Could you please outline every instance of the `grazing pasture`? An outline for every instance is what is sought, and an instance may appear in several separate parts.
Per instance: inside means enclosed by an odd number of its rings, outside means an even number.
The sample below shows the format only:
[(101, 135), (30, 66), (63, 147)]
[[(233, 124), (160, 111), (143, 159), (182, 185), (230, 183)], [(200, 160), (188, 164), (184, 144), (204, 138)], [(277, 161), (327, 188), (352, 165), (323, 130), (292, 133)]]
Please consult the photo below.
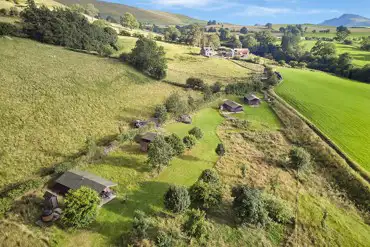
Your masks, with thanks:
[(316, 72), (305, 70), (300, 70), (283, 68), (279, 68), (283, 75), (284, 79), (283, 83), (276, 88), (276, 92), (305, 116), (310, 120), (347, 154), (361, 165), (365, 170), (370, 171), (370, 155), (369, 151), (370, 145), (370, 131), (368, 127), (370, 124), (370, 96), (370, 85), (340, 78), (321, 72)]

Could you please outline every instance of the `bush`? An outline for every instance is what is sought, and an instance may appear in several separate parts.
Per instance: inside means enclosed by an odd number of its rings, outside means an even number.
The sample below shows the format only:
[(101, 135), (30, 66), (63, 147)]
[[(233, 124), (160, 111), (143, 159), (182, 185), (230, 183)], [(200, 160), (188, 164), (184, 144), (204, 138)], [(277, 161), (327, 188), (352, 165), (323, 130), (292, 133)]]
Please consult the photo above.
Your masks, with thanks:
[(263, 195), (264, 199), (264, 203), (269, 217), (276, 222), (284, 224), (291, 223), (294, 218), (293, 210), (291, 208), (286, 201), (283, 200), (271, 195), (265, 194), (267, 195)]
[(205, 212), (200, 210), (194, 210), (194, 209), (188, 213), (188, 218), (183, 226), (184, 231), (189, 237), (197, 239), (199, 243), (204, 244), (206, 244), (209, 238), (209, 232), (210, 228), (209, 224), (206, 220), (205, 216)]
[(203, 90), (203, 89), (205, 85), (204, 81), (202, 79), (198, 78), (197, 78), (192, 77), (187, 79), (186, 84), (188, 88), (191, 88), (195, 90)]
[(186, 136), (183, 138), (183, 142), (186, 148), (190, 149), (194, 146), (196, 145), (196, 141), (197, 141), (195, 137), (192, 135), (188, 135), (190, 136)]
[(203, 95), (204, 101), (210, 101), (212, 99), (212, 95), (213, 95), (211, 87), (207, 85), (205, 85), (203, 89)]
[(225, 93), (228, 94), (239, 95), (243, 95), (243, 96), (249, 92), (251, 90), (250, 83), (243, 83), (239, 82), (241, 83), (229, 84), (225, 87)]
[(158, 41), (162, 41), (164, 39), (160, 36), (155, 36), (154, 39)]
[(203, 133), (201, 129), (197, 127), (195, 127), (188, 132), (191, 136), (192, 135), (198, 139), (198, 140), (202, 139), (203, 135)]
[(66, 195), (64, 200), (65, 206), (63, 214), (63, 221), (65, 225), (74, 227), (79, 228), (87, 226), (94, 221), (97, 215), (97, 211), (100, 203), (100, 199), (98, 193), (94, 190), (87, 187), (82, 187), (76, 190), (70, 190)]
[(233, 188), (232, 193), (232, 197), (234, 197), (233, 204), (233, 209), (236, 217), (236, 221), (241, 224), (244, 225), (249, 223), (252, 224), (260, 225), (264, 226), (268, 221), (268, 213), (265, 207), (264, 201), (263, 200), (261, 191), (257, 189), (246, 187), (248, 186), (239, 186)]
[(133, 222), (133, 226), (132, 233), (133, 237), (138, 240), (141, 240), (147, 237), (147, 233), (149, 228), (151, 224), (145, 213), (139, 210), (136, 210), (134, 214)]
[(114, 49), (112, 46), (108, 45), (104, 45), (100, 47), (99, 46), (98, 51), (99, 55), (103, 56), (107, 56), (107, 57), (113, 54), (115, 50)]
[(162, 124), (166, 121), (168, 116), (167, 112), (167, 108), (163, 105), (157, 105), (155, 108), (155, 110), (154, 117), (157, 118), (159, 123)]
[(1, 220), (2, 216), (12, 208), (12, 199), (8, 198), (4, 197), (6, 198), (0, 198), (0, 218)]
[(164, 197), (164, 203), (166, 208), (174, 213), (182, 213), (186, 211), (189, 208), (190, 204), (190, 197), (187, 188), (180, 186), (171, 186), (166, 193)]
[(197, 208), (203, 209), (204, 210), (208, 210), (219, 205), (222, 200), (222, 194), (221, 185), (218, 183), (208, 183), (202, 180), (198, 180), (190, 189), (190, 196), (192, 204)]
[(152, 167), (157, 169), (158, 173), (164, 166), (167, 166), (171, 160), (174, 152), (170, 144), (168, 144), (165, 140), (163, 136), (158, 135), (154, 140), (154, 141), (150, 143), (148, 153), (148, 161), (147, 161)]
[(17, 32), (18, 31), (16, 26), (12, 24), (8, 23), (4, 23), (0, 22), (0, 36), (7, 35), (15, 35)]
[(187, 112), (187, 104), (183, 101), (178, 93), (174, 93), (170, 95), (165, 102), (165, 105), (167, 109), (167, 111), (176, 115), (181, 115)]
[(219, 183), (220, 181), (220, 179), (218, 173), (213, 169), (207, 169), (203, 171), (199, 179), (200, 180), (202, 180), (207, 183)]
[(174, 240), (172, 236), (163, 231), (159, 231), (157, 234), (156, 241), (156, 246), (159, 247), (171, 247), (175, 246)]
[(298, 67), (298, 62), (296, 61), (291, 61), (290, 60), (289, 65), (294, 68)]
[(185, 146), (180, 137), (175, 134), (171, 134), (170, 136), (165, 137), (166, 142), (172, 147), (173, 151), (173, 155), (178, 156), (184, 153), (185, 149)]
[(9, 13), (8, 9), (2, 8), (0, 10), (0, 15), (3, 16), (7, 16)]
[(99, 159), (102, 157), (102, 153), (101, 150), (96, 143), (96, 142), (93, 137), (88, 137), (85, 143), (86, 145), (86, 156), (87, 160), (91, 162), (92, 161), (98, 159)]
[(220, 92), (222, 88), (222, 83), (218, 82), (214, 83), (211, 87), (212, 93), (214, 94)]
[(218, 145), (215, 151), (216, 151), (216, 153), (220, 156), (224, 156), (225, 152), (225, 149), (223, 144), (222, 143), (218, 144)]
[(290, 159), (293, 166), (299, 171), (303, 171), (308, 170), (311, 164), (311, 156), (305, 149), (298, 147), (299, 148), (295, 148), (290, 151)]
[(54, 172), (57, 174), (61, 174), (75, 167), (76, 166), (75, 163), (71, 162), (64, 162), (59, 164), (54, 167)]
[(119, 35), (124, 36), (126, 36), (131, 37), (131, 33), (129, 31), (123, 30), (121, 31), (120, 31)]
[(9, 197), (7, 198), (15, 199), (32, 190), (34, 190), (38, 188), (42, 185), (42, 181), (38, 179), (31, 179), (26, 181), (25, 181), (18, 184), (9, 190), (4, 194), (4, 197)]
[(344, 41), (343, 43), (347, 45), (353, 45), (353, 41), (351, 40), (347, 40), (349, 39), (345, 40)]
[(143, 34), (139, 33), (133, 33), (132, 36), (140, 39), (144, 39), (145, 37)]
[(19, 16), (19, 10), (15, 7), (11, 7), (9, 10), (9, 16)]

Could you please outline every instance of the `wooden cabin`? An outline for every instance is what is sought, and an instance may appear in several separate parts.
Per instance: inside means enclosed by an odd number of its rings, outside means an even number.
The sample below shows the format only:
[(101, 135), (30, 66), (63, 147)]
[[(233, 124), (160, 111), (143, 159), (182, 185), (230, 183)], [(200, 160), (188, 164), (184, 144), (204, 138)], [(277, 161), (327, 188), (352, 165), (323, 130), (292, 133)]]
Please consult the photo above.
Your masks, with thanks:
[(242, 105), (230, 100), (225, 100), (227, 101), (224, 101), (220, 108), (222, 111), (226, 111), (235, 113), (239, 112), (243, 112), (243, 110), (244, 110)]
[(244, 102), (249, 105), (252, 106), (259, 106), (261, 104), (261, 100), (256, 95), (252, 94), (249, 94), (244, 97)]
[(156, 133), (150, 132), (148, 132), (139, 137), (139, 142), (141, 149), (141, 151), (146, 152), (148, 151), (150, 143), (154, 141), (158, 134)]

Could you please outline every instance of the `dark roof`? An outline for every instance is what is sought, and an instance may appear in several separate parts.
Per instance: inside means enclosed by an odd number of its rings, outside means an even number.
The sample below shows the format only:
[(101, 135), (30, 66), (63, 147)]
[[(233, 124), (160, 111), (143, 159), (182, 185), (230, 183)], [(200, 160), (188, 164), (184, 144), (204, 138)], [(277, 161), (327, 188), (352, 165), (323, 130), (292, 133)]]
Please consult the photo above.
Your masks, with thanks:
[(157, 136), (157, 133), (149, 132), (146, 133), (141, 136), (142, 141), (143, 140), (152, 142)]
[(98, 192), (98, 193), (102, 192), (105, 188), (110, 187), (118, 185), (117, 184), (110, 181), (104, 179), (93, 174), (87, 172), (75, 170), (71, 170), (66, 172), (56, 180), (56, 183), (58, 183), (71, 189), (77, 189), (81, 187), (81, 186), (85, 186), (90, 188)]
[(225, 100), (223, 104), (229, 106), (230, 108), (234, 108), (241, 107), (243, 106), (235, 102), (230, 100)]
[(255, 95), (253, 94), (249, 94), (244, 97), (249, 101), (256, 100), (261, 100)]
[(48, 200), (49, 199), (52, 197), (56, 197), (58, 196), (54, 193), (48, 190), (46, 192), (45, 190), (44, 196), (43, 194), (44, 199)]

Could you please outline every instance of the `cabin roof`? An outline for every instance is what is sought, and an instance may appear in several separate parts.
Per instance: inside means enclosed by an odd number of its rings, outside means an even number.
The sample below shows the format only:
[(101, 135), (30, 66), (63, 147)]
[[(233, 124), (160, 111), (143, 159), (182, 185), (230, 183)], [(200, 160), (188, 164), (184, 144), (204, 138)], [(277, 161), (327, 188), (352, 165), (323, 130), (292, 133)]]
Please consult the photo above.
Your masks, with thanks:
[(261, 99), (257, 97), (257, 96), (253, 94), (249, 94), (244, 97), (249, 101), (255, 100), (259, 100)]
[(74, 170), (70, 170), (66, 172), (56, 180), (56, 183), (60, 184), (69, 188), (70, 189), (77, 189), (81, 187), (81, 186), (85, 186), (90, 188), (98, 192), (98, 193), (102, 192), (105, 188), (110, 187), (116, 186), (117, 184), (113, 182), (100, 177), (90, 173), (83, 171)]
[(230, 100), (225, 100), (223, 104), (228, 106), (232, 108), (242, 107), (242, 105)]
[(154, 141), (154, 140), (157, 136), (159, 134), (151, 132), (148, 132), (144, 134), (141, 136), (141, 139), (147, 141), (151, 142)]

